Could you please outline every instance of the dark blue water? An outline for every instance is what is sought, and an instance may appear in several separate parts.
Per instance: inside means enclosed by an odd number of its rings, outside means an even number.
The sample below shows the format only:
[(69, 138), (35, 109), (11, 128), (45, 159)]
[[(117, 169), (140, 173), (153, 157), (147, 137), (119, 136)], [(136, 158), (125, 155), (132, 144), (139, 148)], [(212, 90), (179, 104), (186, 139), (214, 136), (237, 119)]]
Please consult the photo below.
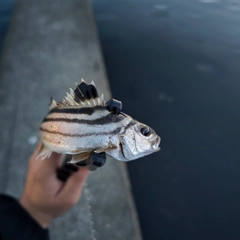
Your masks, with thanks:
[(163, 1), (141, 0), (123, 0), (119, 1), (101, 0), (93, 0), (94, 10), (111, 87), (114, 97), (123, 101), (124, 110), (135, 118), (153, 127), (162, 138), (161, 151), (148, 157), (129, 163), (128, 168), (143, 235), (145, 240), (185, 240), (240, 239), (240, 150), (239, 146), (240, 140), (240, 2), (232, 0), (227, 1), (207, 0), (168, 0)]
[(13, 11), (14, 5), (16, 2), (16, 0), (0, 0), (0, 54), (1, 52), (4, 41), (9, 25), (11, 17)]

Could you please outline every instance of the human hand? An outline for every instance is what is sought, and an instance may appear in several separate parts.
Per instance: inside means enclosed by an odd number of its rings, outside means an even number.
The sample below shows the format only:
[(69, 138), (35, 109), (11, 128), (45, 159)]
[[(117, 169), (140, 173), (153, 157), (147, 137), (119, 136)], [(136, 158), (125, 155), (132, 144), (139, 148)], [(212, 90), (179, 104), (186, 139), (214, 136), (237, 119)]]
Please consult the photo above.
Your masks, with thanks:
[(75, 205), (78, 201), (81, 195), (82, 190), (89, 173), (88, 169), (83, 167), (79, 168), (77, 172), (73, 172), (73, 174), (68, 178), (66, 182), (62, 182), (57, 178), (56, 171), (59, 166), (61, 155), (56, 153), (52, 153), (50, 157), (43, 160), (39, 159), (36, 160), (36, 157), (41, 147), (40, 143), (31, 157), (30, 156), (28, 173), (25, 188), (22, 196), (20, 200), (21, 205), (25, 208), (36, 221), (45, 229), (51, 221), (58, 216), (62, 215)]

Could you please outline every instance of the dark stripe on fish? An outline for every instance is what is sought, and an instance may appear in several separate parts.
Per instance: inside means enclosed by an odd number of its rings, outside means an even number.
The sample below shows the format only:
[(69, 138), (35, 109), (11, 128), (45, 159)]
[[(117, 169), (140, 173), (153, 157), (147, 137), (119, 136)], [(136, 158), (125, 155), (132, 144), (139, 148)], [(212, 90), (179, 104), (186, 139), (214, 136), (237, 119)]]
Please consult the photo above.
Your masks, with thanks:
[(121, 134), (125, 133), (128, 128), (136, 124), (137, 124), (137, 120), (136, 122), (133, 118), (124, 128), (124, 132)]
[(51, 110), (50, 110), (49, 114), (54, 113), (58, 113), (75, 114), (83, 114), (92, 115), (95, 111), (96, 110), (103, 110), (107, 109), (103, 106), (96, 106), (94, 107), (90, 107), (74, 108), (54, 108)]
[(127, 115), (125, 113), (121, 112), (118, 114), (121, 115), (125, 117), (127, 117)]
[(90, 136), (103, 135), (116, 134), (120, 132), (121, 128), (121, 127), (118, 128), (110, 132), (101, 132), (97, 133), (81, 134), (74, 134), (62, 133), (48, 130), (41, 127), (40, 129), (41, 131), (53, 134), (56, 134), (69, 137), (83, 137)]
[(42, 121), (45, 122), (59, 122), (76, 123), (80, 124), (97, 125), (103, 125), (111, 123), (117, 123), (123, 120), (125, 118), (122, 116), (117, 116), (110, 114), (109, 114), (106, 116), (91, 120), (81, 119), (72, 118), (74, 119), (62, 118), (46, 118)]

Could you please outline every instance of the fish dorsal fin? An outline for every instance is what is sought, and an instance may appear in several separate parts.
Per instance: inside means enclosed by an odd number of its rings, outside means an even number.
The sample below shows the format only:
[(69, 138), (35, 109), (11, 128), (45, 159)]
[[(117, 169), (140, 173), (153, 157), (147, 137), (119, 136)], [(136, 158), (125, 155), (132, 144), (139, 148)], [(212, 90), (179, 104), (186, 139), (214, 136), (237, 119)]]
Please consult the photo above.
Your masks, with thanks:
[(50, 110), (56, 107), (57, 105), (56, 101), (55, 100), (54, 101), (52, 97), (51, 99), (50, 106)]
[(59, 108), (60, 107), (75, 106), (87, 107), (96, 106), (103, 106), (105, 105), (104, 96), (99, 97), (98, 94), (96, 87), (93, 81), (92, 80), (91, 84), (86, 84), (86, 82), (82, 79), (81, 83), (78, 85), (77, 83), (76, 89), (73, 91), (70, 87), (70, 93), (68, 93), (62, 102), (63, 103), (58, 103)]

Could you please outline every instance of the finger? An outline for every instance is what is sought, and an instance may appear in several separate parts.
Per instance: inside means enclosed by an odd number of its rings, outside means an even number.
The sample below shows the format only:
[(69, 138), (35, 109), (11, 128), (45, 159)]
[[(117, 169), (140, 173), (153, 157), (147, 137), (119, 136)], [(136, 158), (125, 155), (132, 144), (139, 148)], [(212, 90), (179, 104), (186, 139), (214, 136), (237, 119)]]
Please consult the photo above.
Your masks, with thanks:
[(79, 168), (79, 170), (78, 172), (74, 172), (67, 180), (62, 189), (58, 194), (58, 197), (59, 201), (63, 201), (69, 203), (69, 205), (73, 205), (76, 204), (79, 199), (81, 195), (82, 190), (85, 182), (89, 174), (89, 170), (86, 168)]

